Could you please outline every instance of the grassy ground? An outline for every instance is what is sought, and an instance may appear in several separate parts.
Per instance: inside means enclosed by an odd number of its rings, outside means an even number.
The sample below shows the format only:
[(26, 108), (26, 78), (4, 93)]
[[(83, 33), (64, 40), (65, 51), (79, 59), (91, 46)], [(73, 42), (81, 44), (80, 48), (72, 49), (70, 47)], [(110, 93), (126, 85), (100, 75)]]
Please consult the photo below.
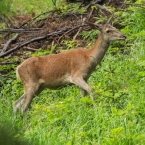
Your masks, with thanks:
[(110, 47), (108, 52), (106, 55), (104, 60), (92, 75), (89, 81), (90, 86), (94, 90), (95, 100), (97, 107), (93, 107), (89, 96), (81, 98), (78, 87), (73, 86), (67, 87), (57, 91), (45, 90), (37, 97), (33, 101), (31, 109), (29, 110), (26, 118), (22, 119), (20, 116), (14, 117), (12, 113), (12, 103), (23, 94), (23, 88), (20, 82), (14, 78), (8, 78), (1, 82), (2, 85), (0, 95), (1, 99), (0, 104), (0, 137), (0, 144), (4, 144), (3, 142), (8, 145), (14, 144), (55, 145), (145, 145), (145, 124), (144, 120), (145, 116), (145, 91), (144, 87), (145, 81), (145, 50), (144, 46), (145, 42), (145, 32), (144, 30), (145, 20), (143, 15), (145, 12), (144, 8), (130, 7), (128, 12), (121, 12), (120, 17), (124, 20), (120, 21), (126, 26), (121, 31), (127, 35), (127, 42), (117, 43), (113, 43)]

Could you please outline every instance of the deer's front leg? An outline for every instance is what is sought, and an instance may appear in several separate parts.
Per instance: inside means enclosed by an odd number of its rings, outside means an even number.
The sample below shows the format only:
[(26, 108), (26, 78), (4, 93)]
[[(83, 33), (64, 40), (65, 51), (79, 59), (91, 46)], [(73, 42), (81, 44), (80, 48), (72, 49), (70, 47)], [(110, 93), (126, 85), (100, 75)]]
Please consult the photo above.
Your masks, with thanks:
[[(72, 78), (71, 79), (73, 84), (77, 85), (79, 87), (83, 90), (83, 93), (87, 92), (90, 96), (92, 100), (94, 100), (93, 93), (90, 87), (89, 86), (82, 77), (74, 77)], [(84, 93), (84, 95), (85, 95), (85, 94)]]

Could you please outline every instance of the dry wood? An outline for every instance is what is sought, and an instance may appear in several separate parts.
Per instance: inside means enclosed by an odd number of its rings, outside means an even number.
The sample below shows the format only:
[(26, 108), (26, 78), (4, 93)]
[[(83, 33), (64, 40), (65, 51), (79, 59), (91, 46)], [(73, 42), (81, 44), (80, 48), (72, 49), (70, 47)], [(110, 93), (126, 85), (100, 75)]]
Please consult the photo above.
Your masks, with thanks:
[[(4, 30), (0, 30), (0, 34), (3, 36), (1, 40), (7, 39), (7, 41), (11, 41), (8, 39), (10, 39), (11, 33), (20, 33), (19, 39), (18, 39), (17, 43), (14, 43), (14, 45), (9, 45), (5, 51), (6, 44), (4, 48), (4, 46), (0, 45), (0, 57), (3, 57), (8, 55), (24, 46), (28, 47), (26, 49), (30, 50), (35, 51), (35, 48), (40, 48), (40, 47), (44, 48), (48, 45), (50, 46), (54, 45), (59, 46), (61, 45), (61, 41), (60, 41), (65, 35), (65, 39), (82, 39), (80, 35), (78, 38), (78, 36), (83, 30), (88, 31), (88, 27), (86, 27), (82, 21), (83, 19), (87, 19), (93, 22), (96, 20), (95, 17), (101, 16), (97, 13), (103, 14), (103, 16), (107, 17), (111, 15), (111, 12), (104, 6), (98, 4), (99, 0), (94, 0), (86, 6), (86, 11), (82, 13), (74, 12), (69, 12), (63, 13), (59, 10), (56, 9), (42, 13), (41, 14), (36, 16), (24, 23), (17, 27), (19, 29), (14, 29), (12, 28)], [(96, 8), (100, 11), (96, 12), (96, 9), (92, 9), (89, 7), (94, 6), (98, 7)], [(62, 30), (66, 29), (66, 31), (65, 31), (60, 32), (62, 33), (56, 34)], [(45, 41), (44, 39), (50, 40), (52, 41)], [(31, 43), (37, 41), (39, 43)], [(42, 40), (43, 39), (43, 44), (42, 42), (38, 40)], [(18, 53), (14, 53), (12, 56), (17, 54)], [(30, 44), (29, 47), (25, 46)], [(65, 28), (69, 26), (69, 29)], [(5, 37), (5, 34), (7, 34), (7, 37)], [(111, 3), (113, 3), (112, 0)], [(22, 27), (25, 26), (25, 28)], [(50, 43), (53, 42), (52, 44)], [(9, 51), (8, 49), (9, 46)]]
[(80, 25), (73, 28), (67, 31), (61, 36), (60, 36), (58, 40), (59, 42), (62, 38), (62, 37), (74, 30), (82, 27), (86, 26), (88, 25), (82, 24), (84, 25)]
[(43, 30), (43, 28), (35, 28), (21, 29), (15, 29), (9, 28), (11, 29), (0, 30), (0, 33), (5, 33), (10, 32), (17, 33), (22, 32), (26, 33), (34, 31)]
[(18, 62), (0, 62), (0, 65), (4, 65), (13, 64), (18, 64)]
[(37, 41), (39, 41), (46, 38), (52, 37), (57, 35), (61, 35), (67, 31), (70, 30), (70, 27), (66, 28), (64, 28), (58, 31), (52, 32), (54, 33), (50, 33), (46, 35), (34, 38), (33, 38), (28, 41), (22, 43), (7, 51), (3, 53), (0, 53), (0, 58), (5, 56), (19, 49), (24, 46), (29, 44), (30, 43)]
[(7, 42), (3, 48), (0, 54), (4, 54), (7, 50), (10, 44), (18, 38), (19, 34), (16, 34), (14, 37), (7, 41)]
[(102, 6), (99, 4), (98, 5), (98, 1), (95, 1), (91, 2), (88, 6), (87, 4), (86, 9), (90, 8), (93, 4), (94, 5), (98, 7), (101, 11), (103, 11), (108, 14), (112, 14), (111, 13), (106, 7)]
[(25, 49), (33, 51), (37, 51), (37, 49), (26, 46), (24, 46)]
[(101, 10), (108, 14), (112, 14), (107, 8), (102, 6), (98, 4), (95, 5)]

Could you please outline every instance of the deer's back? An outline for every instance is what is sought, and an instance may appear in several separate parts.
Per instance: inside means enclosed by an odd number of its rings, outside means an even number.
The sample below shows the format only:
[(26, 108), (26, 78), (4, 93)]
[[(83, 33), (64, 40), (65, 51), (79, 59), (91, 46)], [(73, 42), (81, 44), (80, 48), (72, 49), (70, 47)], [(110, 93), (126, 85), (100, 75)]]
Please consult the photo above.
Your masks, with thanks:
[(23, 62), (23, 63), (18, 66), (17, 71), (19, 75), (20, 78), (24, 84), (28, 82), (29, 81), (37, 82), (40, 81), (45, 85), (51, 88), (52, 87), (53, 89), (53, 86), (60, 86), (64, 84), (70, 84), (71, 82), (71, 77), (76, 74), (77, 75), (81, 75), (86, 77), (90, 68), (90, 56), (88, 55), (86, 50), (81, 49), (77, 49), (64, 53), (48, 55), (44, 56), (34, 57), (29, 58)]

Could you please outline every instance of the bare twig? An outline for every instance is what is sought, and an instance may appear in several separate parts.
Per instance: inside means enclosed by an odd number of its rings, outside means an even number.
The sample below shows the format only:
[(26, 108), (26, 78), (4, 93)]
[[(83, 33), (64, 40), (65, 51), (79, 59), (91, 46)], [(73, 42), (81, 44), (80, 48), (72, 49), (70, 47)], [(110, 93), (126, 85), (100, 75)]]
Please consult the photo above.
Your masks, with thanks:
[(65, 35), (69, 33), (74, 30), (84, 26), (88, 26), (84, 24), (82, 25), (80, 25), (73, 28), (67, 31), (61, 36), (60, 36), (58, 40), (59, 42), (61, 38)]
[(88, 16), (88, 21), (90, 19), (93, 13), (94, 9), (92, 9), (88, 15), (87, 18)]
[(75, 40), (78, 35), (82, 29), (82, 28), (81, 26), (75, 35), (74, 34), (73, 40)]
[(87, 9), (93, 5), (97, 6), (98, 8), (108, 14), (112, 14), (111, 13), (108, 9), (104, 7), (97, 3), (100, 1), (98, 0), (94, 1), (93, 1), (88, 5), (87, 5), (86, 9)]
[(112, 14), (108, 9), (98, 4), (95, 5), (101, 10), (108, 14)]
[(73, 40), (75, 40), (77, 36), (78, 36), (82, 29), (82, 26), (85, 26), (84, 23), (86, 20), (86, 18), (82, 18), (81, 21), (82, 21), (82, 25), (77, 32), (73, 37)]
[(15, 51), (26, 45), (36, 41), (42, 40), (47, 38), (50, 37), (62, 34), (63, 33), (64, 33), (70, 29), (70, 27), (66, 28), (64, 28), (58, 31), (53, 32), (49, 34), (42, 36), (30, 39), (31, 40), (22, 43), (18, 45), (4, 53), (0, 53), (0, 58), (6, 56)]
[(0, 65), (4, 65), (13, 64), (18, 64), (20, 62), (0, 62)]
[(90, 8), (91, 6), (96, 4), (101, 0), (94, 0), (96, 1), (91, 1), (86, 7), (86, 9)]
[(1, 52), (1, 54), (5, 53), (7, 50), (10, 44), (18, 38), (19, 34), (17, 33), (14, 37), (7, 41), (7, 42), (3, 48)]
[(28, 47), (25, 46), (24, 48), (28, 50), (35, 51), (37, 51), (37, 49), (33, 48), (26, 46)]
[(13, 28), (10, 29), (0, 30), (0, 33), (6, 33), (4, 32), (8, 33), (6, 32), (13, 32), (15, 33), (24, 32), (24, 33), (27, 32), (25, 33), (29, 32), (41, 30), (43, 30), (43, 28), (36, 28), (22, 29), (11, 29)]

